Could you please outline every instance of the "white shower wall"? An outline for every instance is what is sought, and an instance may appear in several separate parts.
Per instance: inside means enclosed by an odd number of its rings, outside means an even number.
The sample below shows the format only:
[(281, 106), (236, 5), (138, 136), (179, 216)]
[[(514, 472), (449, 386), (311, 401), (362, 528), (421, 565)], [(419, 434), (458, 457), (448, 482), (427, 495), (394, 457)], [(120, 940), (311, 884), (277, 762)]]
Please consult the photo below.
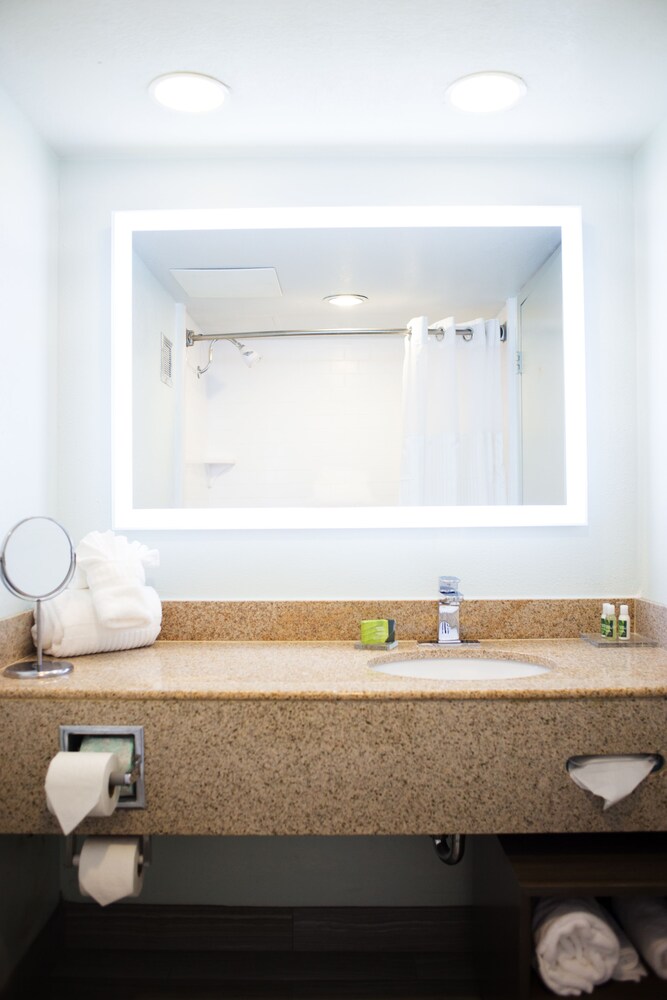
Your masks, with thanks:
[[(212, 365), (199, 380), (190, 361), (185, 371), (187, 407), (205, 415), (203, 424), (189, 417), (185, 496), (186, 506), (239, 506), (262, 507), (347, 505), (351, 506), (396, 504), (398, 497), (401, 442), (401, 389), (403, 345), (402, 337), (322, 336), (264, 339), (245, 343), (261, 354), (262, 361), (248, 369), (234, 344), (222, 341), (215, 345)], [(228, 463), (209, 486), (202, 466), (203, 462)], [(198, 351), (209, 356), (207, 343), (189, 349)]]

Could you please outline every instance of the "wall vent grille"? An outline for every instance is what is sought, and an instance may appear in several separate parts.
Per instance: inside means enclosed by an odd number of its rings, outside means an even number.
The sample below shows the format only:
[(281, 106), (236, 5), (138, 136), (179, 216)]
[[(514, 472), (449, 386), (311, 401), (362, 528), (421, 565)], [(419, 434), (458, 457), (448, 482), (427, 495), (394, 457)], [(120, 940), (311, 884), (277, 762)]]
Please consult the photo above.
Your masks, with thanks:
[(161, 334), (161, 352), (160, 373), (161, 381), (167, 385), (173, 387), (172, 375), (173, 353), (173, 343), (163, 334)]

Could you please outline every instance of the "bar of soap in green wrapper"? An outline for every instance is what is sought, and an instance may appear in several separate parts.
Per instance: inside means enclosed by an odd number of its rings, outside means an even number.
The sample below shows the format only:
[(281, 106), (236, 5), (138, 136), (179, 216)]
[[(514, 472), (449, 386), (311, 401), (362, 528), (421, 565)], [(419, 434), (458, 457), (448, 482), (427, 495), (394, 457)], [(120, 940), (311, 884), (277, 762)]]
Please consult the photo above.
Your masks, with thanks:
[(361, 622), (361, 640), (362, 644), (377, 644), (393, 642), (395, 637), (395, 620), (379, 619), (377, 620), (366, 620)]

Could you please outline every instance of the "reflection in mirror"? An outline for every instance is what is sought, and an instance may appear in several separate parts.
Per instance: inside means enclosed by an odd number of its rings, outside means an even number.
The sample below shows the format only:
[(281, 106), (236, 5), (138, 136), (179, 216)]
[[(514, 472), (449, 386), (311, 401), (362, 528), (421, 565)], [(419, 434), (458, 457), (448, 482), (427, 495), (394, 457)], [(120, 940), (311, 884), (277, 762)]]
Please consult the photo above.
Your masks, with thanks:
[[(116, 526), (195, 527), (578, 523), (585, 519), (585, 450), (583, 428), (583, 331), (581, 321), (580, 224), (577, 209), (472, 209), (258, 210), (203, 213), (117, 213), (115, 223), (114, 328), (116, 392), (114, 489)], [(329, 299), (336, 293), (357, 293), (361, 302), (347, 308), (334, 308)], [(131, 370), (132, 412), (127, 408)]]
[(71, 539), (65, 528), (53, 519), (45, 516), (33, 516), (19, 522), (6, 534), (0, 553), (0, 578), (9, 591), (21, 599), (35, 601), (35, 629), (37, 660), (28, 662), (22, 661), (10, 665), (2, 672), (7, 676), (23, 679), (47, 678), (69, 673), (73, 668), (72, 663), (50, 659), (44, 662), (42, 651), (41, 602), (56, 596), (64, 590), (72, 578), (76, 563), (74, 550)]

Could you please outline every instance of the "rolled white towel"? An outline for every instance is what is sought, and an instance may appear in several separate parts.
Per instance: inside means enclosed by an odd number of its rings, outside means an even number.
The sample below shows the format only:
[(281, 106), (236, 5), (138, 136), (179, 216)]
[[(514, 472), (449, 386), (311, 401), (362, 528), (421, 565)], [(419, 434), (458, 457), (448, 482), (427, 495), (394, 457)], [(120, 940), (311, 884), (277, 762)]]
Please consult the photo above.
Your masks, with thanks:
[(621, 926), (647, 963), (659, 978), (667, 979), (667, 903), (663, 898), (646, 896), (614, 897), (612, 901), (612, 909)]
[(620, 950), (617, 964), (612, 974), (612, 979), (619, 981), (629, 981), (638, 982), (649, 973), (643, 964), (636, 949), (612, 914), (605, 910), (605, 916), (618, 938)]
[[(100, 624), (95, 613), (91, 592), (86, 589), (67, 589), (55, 598), (42, 603), (42, 637), (44, 653), (54, 656), (73, 656), (135, 648), (152, 644), (160, 633), (162, 608), (159, 598), (153, 588), (145, 587), (153, 595), (148, 597), (152, 604), (153, 616), (149, 625), (140, 628), (126, 629), (110, 629)], [(36, 629), (34, 625), (31, 632), (36, 641)]]
[(533, 918), (533, 931), (537, 969), (546, 986), (560, 996), (579, 996), (582, 992), (591, 993), (594, 987), (609, 980), (612, 976), (620, 956), (619, 941), (604, 912), (594, 899), (572, 898), (563, 900), (549, 898), (538, 901)]

